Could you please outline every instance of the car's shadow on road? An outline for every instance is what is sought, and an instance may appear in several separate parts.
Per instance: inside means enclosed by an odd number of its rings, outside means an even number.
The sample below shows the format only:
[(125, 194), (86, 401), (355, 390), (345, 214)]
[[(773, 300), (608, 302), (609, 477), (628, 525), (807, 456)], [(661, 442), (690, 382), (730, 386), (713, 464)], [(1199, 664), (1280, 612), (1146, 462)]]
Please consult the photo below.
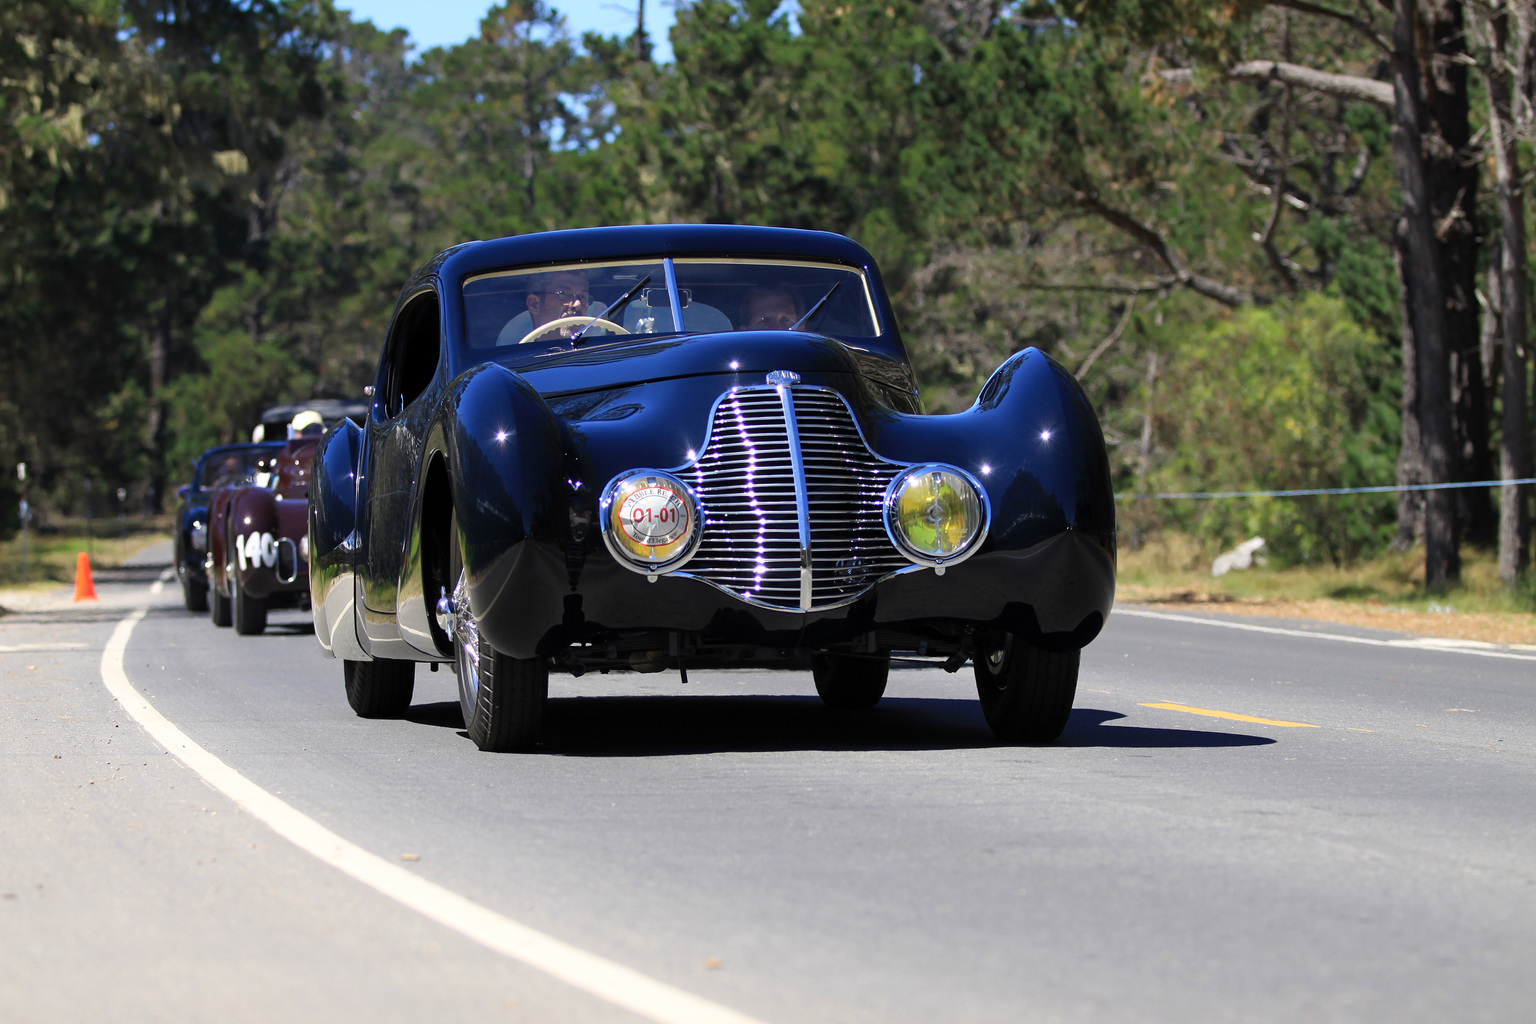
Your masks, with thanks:
[(1198, 748), (1269, 745), (1278, 741), (1270, 737), (1215, 731), (1191, 730), (1108, 724), (1126, 718), (1123, 713), (1082, 708), (1073, 711), (1066, 728), (1056, 745), (1082, 747), (1149, 748)]
[[(990, 731), (975, 700), (939, 698), (885, 698), (876, 709), (855, 712), (827, 709), (816, 696), (665, 696), (551, 698), (546, 711), (545, 736), (538, 752), (555, 755), (594, 757), (659, 756), (737, 751), (862, 750), (926, 750), (1006, 747)], [(1205, 748), (1268, 745), (1275, 739), (1236, 733), (1108, 724), (1126, 717), (1114, 711), (1077, 708), (1056, 746), (1126, 748)], [(463, 731), (463, 721), (457, 701), (412, 706), (406, 716), (408, 721)]]
[(274, 636), (278, 637), (314, 635), (315, 629), (312, 620), (307, 619), (302, 621), (282, 621), (268, 622), (263, 633), (258, 636)]

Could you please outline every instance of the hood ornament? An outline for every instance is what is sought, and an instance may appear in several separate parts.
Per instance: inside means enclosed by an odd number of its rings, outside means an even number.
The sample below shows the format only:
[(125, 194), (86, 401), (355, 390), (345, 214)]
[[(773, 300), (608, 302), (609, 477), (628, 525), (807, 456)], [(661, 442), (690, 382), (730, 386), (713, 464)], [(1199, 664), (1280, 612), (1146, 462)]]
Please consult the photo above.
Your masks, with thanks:
[(799, 374), (789, 370), (775, 370), (768, 374), (766, 379), (767, 385), (778, 387), (790, 386), (799, 382), (801, 378)]

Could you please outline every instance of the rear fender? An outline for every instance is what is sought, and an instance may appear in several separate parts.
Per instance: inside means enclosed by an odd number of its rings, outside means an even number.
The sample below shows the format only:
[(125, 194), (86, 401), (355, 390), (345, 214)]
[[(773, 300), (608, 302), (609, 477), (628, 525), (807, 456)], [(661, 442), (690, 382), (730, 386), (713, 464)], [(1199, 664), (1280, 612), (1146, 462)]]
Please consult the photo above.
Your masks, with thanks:
[(436, 602), (452, 584), (448, 579), (448, 531), (452, 500), (447, 469), (450, 428), (440, 416), (428, 433), (409, 520), (410, 532), (406, 539), (398, 590), (396, 621), (400, 637), (414, 649), (426, 655), (446, 657), (450, 649), (448, 638), (435, 621)]
[(312, 472), (308, 520), (309, 586), (317, 640), (328, 656), (354, 661), (373, 660), (360, 641), (356, 620), (357, 486), (363, 443), (362, 430), (349, 419), (343, 419), (326, 434), (315, 456)]
[(276, 498), (273, 492), (263, 487), (244, 487), (235, 491), (231, 503), (229, 521), (232, 535), (229, 539), (234, 569), (239, 585), (248, 595), (264, 599), (279, 587), (275, 571), (277, 563), (277, 540), (280, 535)]
[(227, 596), (231, 594), (226, 567), (229, 548), (228, 544), (230, 503), (232, 490), (226, 488), (215, 491), (211, 496), (208, 511), (208, 542), (205, 561), (210, 589)]

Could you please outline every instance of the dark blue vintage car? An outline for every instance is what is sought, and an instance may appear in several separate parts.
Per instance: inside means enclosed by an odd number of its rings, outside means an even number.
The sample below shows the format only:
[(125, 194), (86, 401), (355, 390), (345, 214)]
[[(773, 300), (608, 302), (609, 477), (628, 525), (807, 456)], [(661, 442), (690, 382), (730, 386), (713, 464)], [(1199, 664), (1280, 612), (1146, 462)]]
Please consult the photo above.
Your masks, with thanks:
[(462, 244), (430, 260), (403, 288), (388, 331), (365, 423), (342, 422), (327, 434), (316, 460), (309, 522), (313, 611), (321, 647), (344, 662), (347, 698), (360, 716), (400, 716), (410, 704), (416, 662), (453, 663), (468, 734), (483, 750), (527, 750), (539, 741), (549, 673), (812, 664), (817, 692), (833, 707), (871, 707), (882, 697), (893, 653), (956, 670), (971, 660), (986, 720), (1006, 742), (1048, 742), (1059, 736), (1073, 705), (1080, 649), (1099, 633), (1112, 606), (1116, 563), (1115, 521), (1106, 450), (1094, 412), (1070, 373), (1034, 348), (1005, 360), (965, 413), (927, 417), (877, 268), (865, 249), (834, 233), (694, 224), (573, 230)]
[(221, 487), (246, 483), (254, 479), (263, 460), (269, 458), (282, 448), (281, 442), (227, 445), (208, 449), (195, 461), (191, 480), (177, 490), (180, 502), (176, 517), (177, 526), (174, 541), (174, 564), (187, 611), (206, 612), (209, 607), (207, 560), (208, 551), (209, 501), (211, 494)]

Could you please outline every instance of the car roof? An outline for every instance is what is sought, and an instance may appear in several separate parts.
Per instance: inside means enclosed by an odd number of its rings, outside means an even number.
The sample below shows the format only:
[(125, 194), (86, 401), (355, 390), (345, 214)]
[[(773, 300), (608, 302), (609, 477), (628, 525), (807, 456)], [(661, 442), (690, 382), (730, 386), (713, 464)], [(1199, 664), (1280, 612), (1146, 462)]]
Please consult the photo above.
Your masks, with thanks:
[(266, 424), (281, 424), (291, 420), (300, 413), (306, 411), (314, 411), (327, 421), (345, 417), (359, 418), (367, 415), (369, 407), (368, 403), (341, 399), (317, 399), (303, 401), (272, 406), (264, 410), (261, 415), (261, 423)]
[[(493, 270), (574, 262), (653, 257), (782, 257), (839, 263), (863, 268), (868, 274), (883, 333), (877, 346), (904, 360), (906, 356), (879, 270), (868, 250), (851, 239), (832, 232), (766, 226), (709, 224), (620, 225), (616, 226), (559, 230), (462, 243), (441, 252), (419, 268), (403, 288), (396, 302), (395, 313), (423, 287), (436, 283), (450, 293), (458, 291), (466, 278)], [(462, 300), (448, 303), (449, 334), (462, 330)]]
[(199, 462), (213, 456), (230, 452), (258, 449), (273, 449), (280, 448), (284, 442), (278, 441), (263, 441), (259, 442), (246, 442), (212, 447), (204, 451), (199, 457)]
[(562, 263), (578, 260), (620, 259), (651, 256), (704, 257), (790, 256), (843, 263), (863, 267), (873, 267), (875, 261), (861, 245), (844, 236), (830, 232), (744, 225), (672, 224), (668, 225), (633, 225), (562, 230), (467, 242), (444, 251), (417, 271), (412, 282), (432, 275), (453, 283), (480, 272), (515, 266)]

